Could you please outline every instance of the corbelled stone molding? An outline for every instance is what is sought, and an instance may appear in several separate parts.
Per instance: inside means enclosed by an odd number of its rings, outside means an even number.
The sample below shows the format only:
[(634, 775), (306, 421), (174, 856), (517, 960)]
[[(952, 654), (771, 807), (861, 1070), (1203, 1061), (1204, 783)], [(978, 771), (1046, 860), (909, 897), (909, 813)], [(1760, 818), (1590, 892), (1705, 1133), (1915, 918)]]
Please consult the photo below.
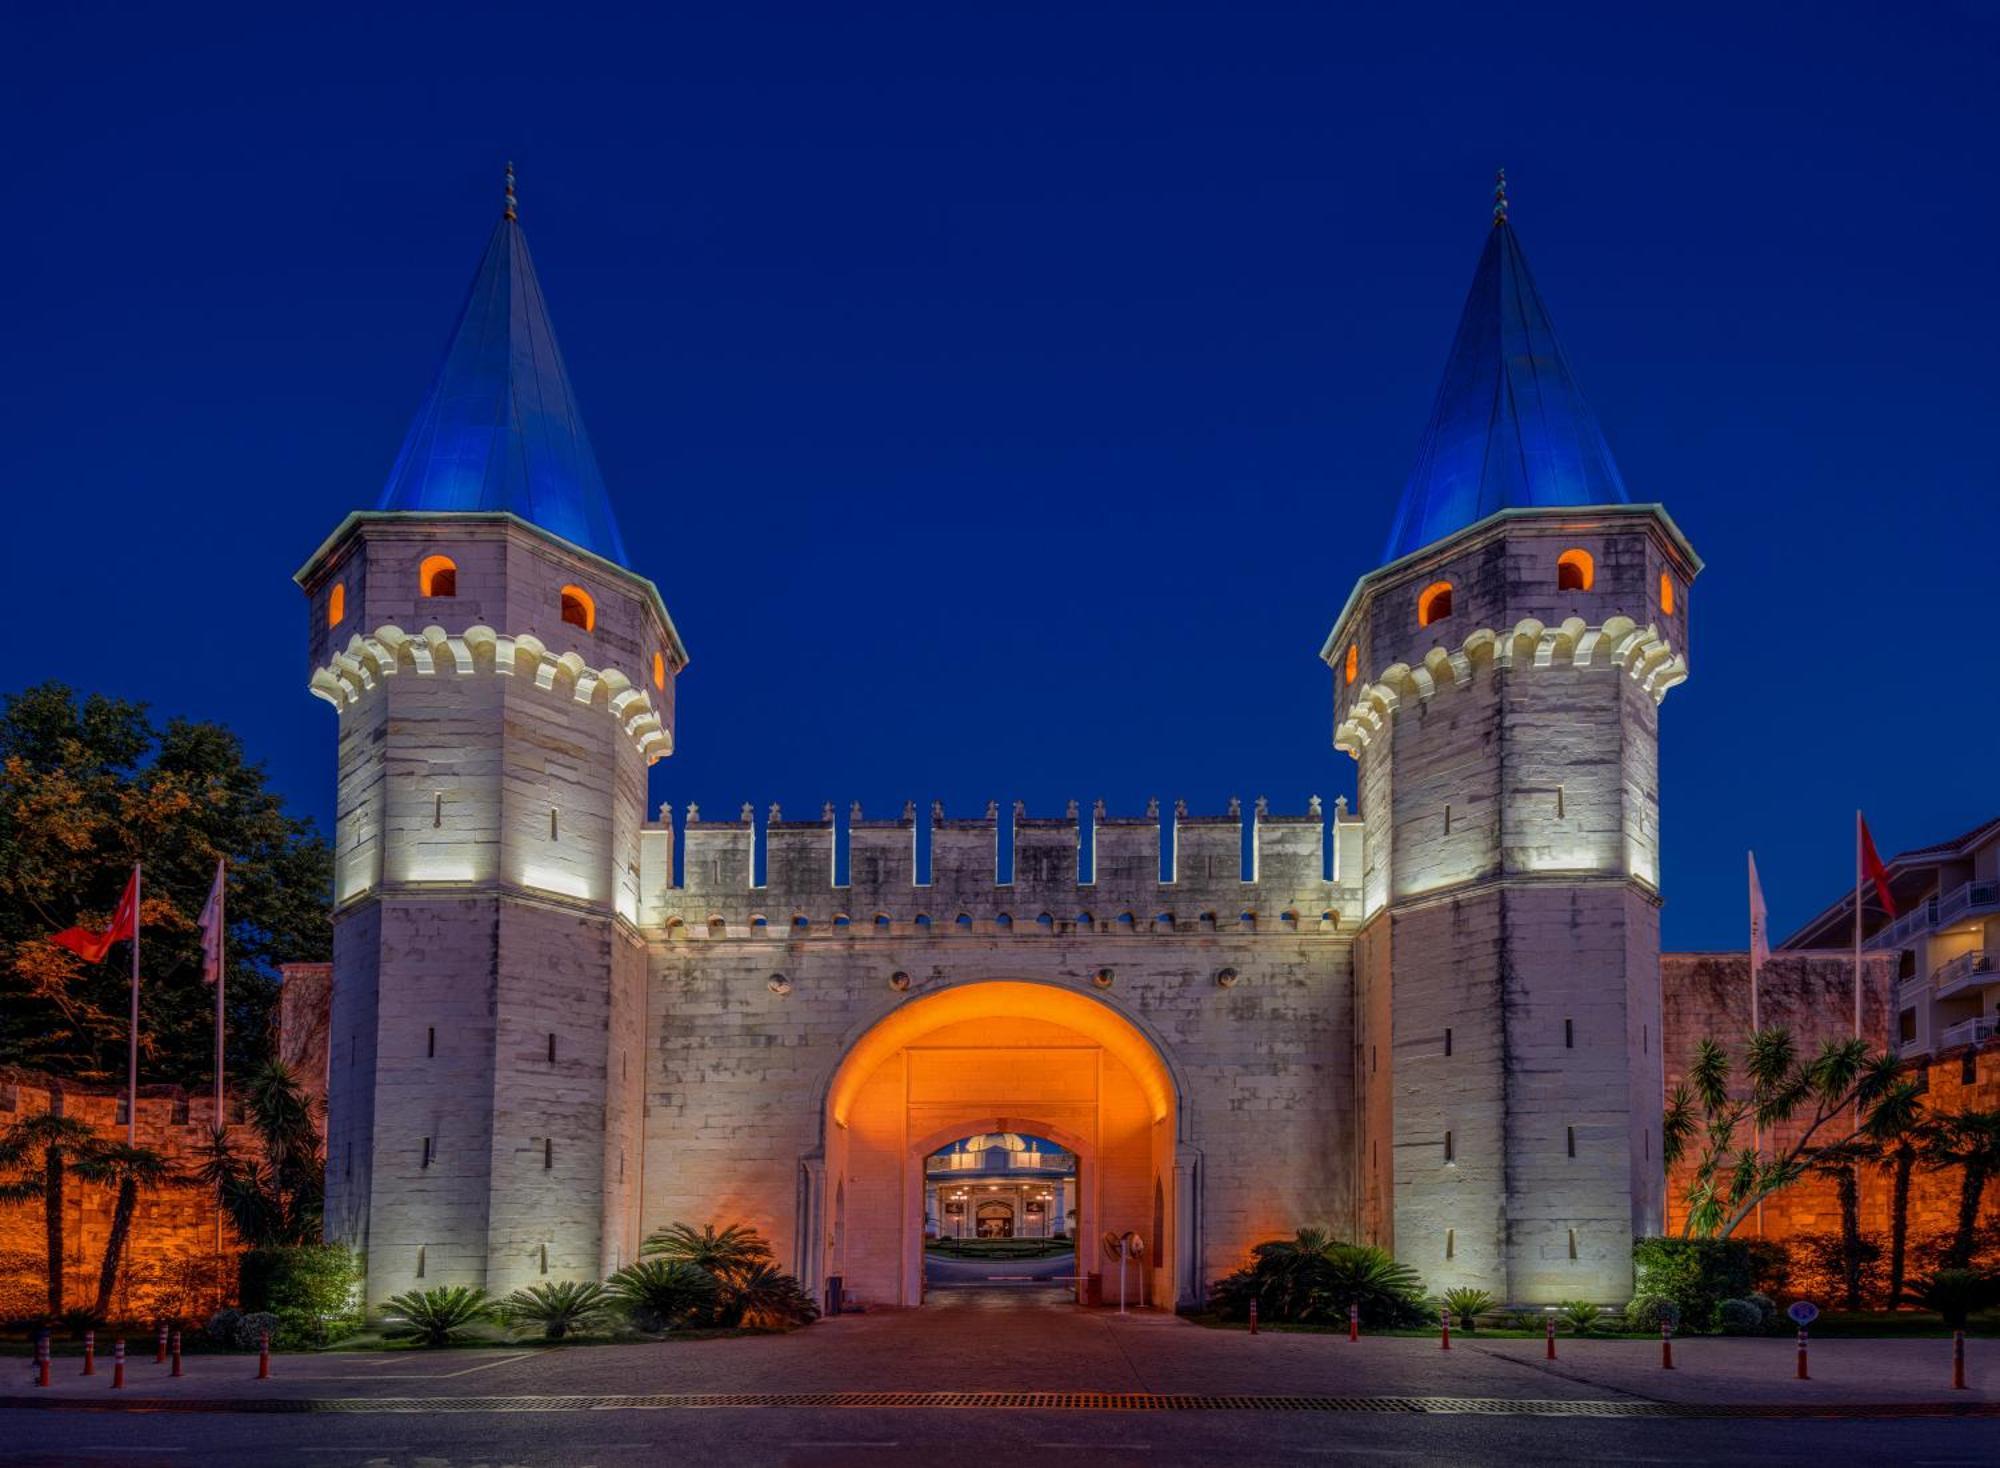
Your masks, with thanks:
[(1578, 617), (1552, 627), (1527, 618), (1509, 630), (1480, 629), (1469, 634), (1457, 650), (1434, 646), (1420, 664), (1396, 663), (1375, 681), (1357, 691), (1346, 718), (1336, 730), (1334, 746), (1356, 757), (1383, 732), (1395, 710), (1408, 700), (1427, 701), (1444, 687), (1466, 688), (1480, 667), (1544, 669), (1561, 664), (1578, 668), (1619, 667), (1658, 702), (1688, 674), (1686, 661), (1652, 625), (1640, 627), (1633, 620), (1619, 615), (1594, 628)]
[(358, 703), (386, 679), (399, 676), (474, 675), (483, 673), (530, 678), (539, 688), (600, 709), (617, 722), (649, 764), (672, 753), (671, 732), (645, 689), (619, 670), (592, 668), (574, 651), (557, 656), (530, 634), (506, 635), (476, 624), (457, 636), (430, 625), (414, 636), (393, 625), (383, 625), (370, 635), (357, 634), (310, 678), (309, 689), (341, 712)]

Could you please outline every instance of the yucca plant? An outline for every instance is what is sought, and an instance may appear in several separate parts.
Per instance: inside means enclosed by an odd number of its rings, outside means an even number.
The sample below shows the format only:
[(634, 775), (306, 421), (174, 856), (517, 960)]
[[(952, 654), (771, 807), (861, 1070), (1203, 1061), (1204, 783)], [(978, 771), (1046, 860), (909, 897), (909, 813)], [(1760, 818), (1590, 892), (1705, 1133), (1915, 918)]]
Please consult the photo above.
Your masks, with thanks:
[(1600, 1319), (1600, 1311), (1597, 1304), (1587, 1301), (1574, 1300), (1561, 1303), (1558, 1308), (1561, 1316), (1578, 1335), (1589, 1334), (1595, 1329)]
[(1476, 1330), (1477, 1316), (1492, 1309), (1496, 1301), (1490, 1293), (1476, 1288), (1459, 1287), (1445, 1291), (1442, 1299), (1444, 1305), (1458, 1321), (1461, 1329), (1470, 1332)]
[(386, 1305), (387, 1335), (394, 1338), (414, 1338), (425, 1347), (440, 1347), (448, 1345), (468, 1328), (491, 1317), (493, 1308), (484, 1290), (462, 1286), (448, 1286), (422, 1291), (411, 1291), (391, 1298)]
[(624, 1308), (638, 1327), (653, 1331), (667, 1330), (695, 1321), (711, 1319), (718, 1299), (718, 1282), (707, 1270), (681, 1259), (646, 1258), (622, 1269), (612, 1275), (605, 1288), (609, 1296)]
[(795, 1277), (770, 1264), (755, 1267), (726, 1286), (721, 1306), (726, 1324), (774, 1327), (806, 1325), (818, 1318), (818, 1306)]
[(685, 1263), (698, 1267), (721, 1282), (745, 1276), (758, 1267), (774, 1263), (769, 1242), (753, 1228), (734, 1224), (719, 1230), (711, 1222), (698, 1230), (686, 1223), (676, 1223), (649, 1236), (641, 1247), (641, 1256)]
[(604, 1284), (595, 1282), (569, 1281), (537, 1284), (517, 1290), (500, 1303), (497, 1314), (516, 1333), (539, 1327), (543, 1339), (553, 1342), (562, 1340), (572, 1333), (590, 1330), (603, 1324), (613, 1305), (613, 1298)]

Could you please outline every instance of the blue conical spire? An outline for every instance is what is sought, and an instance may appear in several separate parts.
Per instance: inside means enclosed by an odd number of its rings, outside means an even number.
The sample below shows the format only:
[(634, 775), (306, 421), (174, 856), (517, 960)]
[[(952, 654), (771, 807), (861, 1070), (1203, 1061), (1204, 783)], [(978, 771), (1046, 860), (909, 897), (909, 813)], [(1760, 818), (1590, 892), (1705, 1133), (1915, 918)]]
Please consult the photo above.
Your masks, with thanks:
[(408, 434), (380, 500), (380, 510), (430, 512), (506, 511), (621, 566), (627, 561), (611, 503), (580, 415), (517, 217), (510, 164), (506, 208), (486, 248), (433, 385)]
[(1494, 215), (1417, 460), (1398, 507), (1384, 557), (1390, 562), (1506, 508), (1626, 503), (1630, 499), (1596, 420), (1578, 390), (1507, 215), (1503, 181)]

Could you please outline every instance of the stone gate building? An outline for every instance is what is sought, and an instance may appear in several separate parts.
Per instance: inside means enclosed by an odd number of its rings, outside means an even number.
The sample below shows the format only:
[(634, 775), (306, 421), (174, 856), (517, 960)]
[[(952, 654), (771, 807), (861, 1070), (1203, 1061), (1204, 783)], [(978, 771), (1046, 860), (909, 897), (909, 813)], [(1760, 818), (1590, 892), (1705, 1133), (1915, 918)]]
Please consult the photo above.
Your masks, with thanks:
[(810, 821), (647, 811), (647, 768), (673, 752), (676, 680), (688, 657), (659, 591), (620, 541), (509, 194), (442, 365), (376, 509), (348, 515), (297, 575), (310, 604), (310, 687), (338, 711), (337, 914), (328, 1080), (328, 1230), (366, 1251), (369, 1299), (436, 1282), (509, 1289), (547, 1277), (597, 1277), (633, 1260), (644, 1234), (672, 1220), (754, 1223), (811, 1288), (834, 1276), (872, 1306), (921, 1299), (926, 1156), (974, 1133), (1027, 1133), (1072, 1152), (1077, 1235), (1139, 1234), (1151, 1300), (1193, 1304), (1258, 1241), (1311, 1222), (1391, 1246), (1436, 1288), (1477, 1284), (1510, 1301), (1627, 1297), (1631, 1238), (1662, 1220), (1657, 705), (1686, 672), (1688, 589), (1700, 562), (1660, 506), (1633, 502), (1573, 381), (1500, 200), (1382, 568), (1362, 579), (1325, 643), (1337, 747), (1359, 760), (1359, 808), (1067, 815), (822, 812)]

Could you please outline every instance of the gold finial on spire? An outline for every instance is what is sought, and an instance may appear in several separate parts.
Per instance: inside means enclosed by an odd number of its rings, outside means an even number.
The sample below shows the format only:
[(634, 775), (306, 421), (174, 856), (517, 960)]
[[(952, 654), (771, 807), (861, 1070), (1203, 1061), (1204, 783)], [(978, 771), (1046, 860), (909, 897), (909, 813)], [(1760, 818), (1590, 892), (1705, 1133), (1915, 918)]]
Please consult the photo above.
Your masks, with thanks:
[(509, 160), (506, 165), (505, 174), (505, 195), (504, 216), (507, 221), (517, 221), (517, 200), (515, 192), (515, 179), (513, 163)]
[(1509, 206), (1505, 168), (1496, 170), (1494, 194), (1493, 221), (1496, 227), (1507, 223)]

